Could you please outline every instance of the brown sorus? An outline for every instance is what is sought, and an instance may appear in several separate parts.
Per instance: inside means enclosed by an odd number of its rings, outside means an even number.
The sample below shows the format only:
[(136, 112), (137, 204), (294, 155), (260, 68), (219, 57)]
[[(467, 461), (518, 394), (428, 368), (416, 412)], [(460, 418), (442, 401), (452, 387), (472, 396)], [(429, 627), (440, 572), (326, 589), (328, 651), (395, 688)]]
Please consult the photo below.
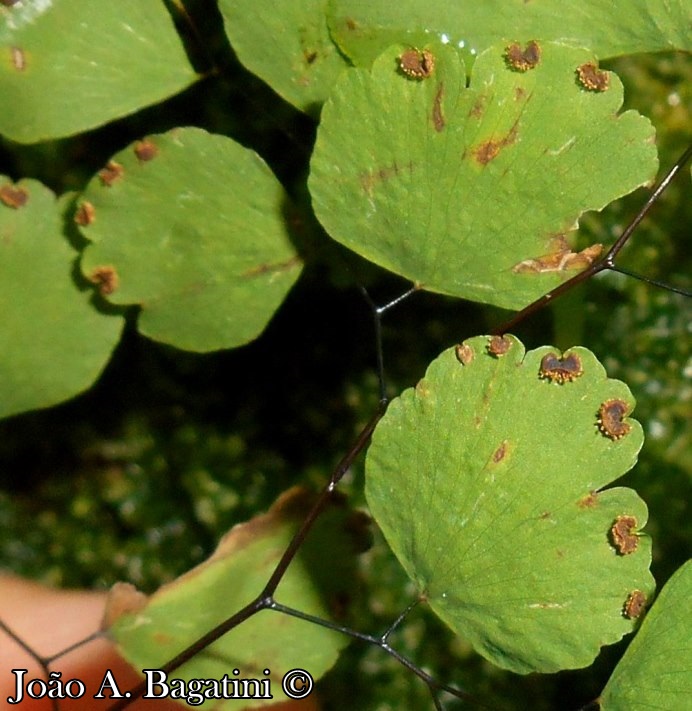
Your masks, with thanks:
[(585, 88), (591, 91), (600, 92), (606, 91), (609, 86), (609, 76), (608, 72), (599, 69), (596, 63), (589, 62), (579, 66), (576, 71), (579, 83)]
[(598, 411), (597, 423), (600, 431), (606, 436), (613, 440), (617, 440), (623, 437), (629, 433), (631, 429), (630, 424), (623, 421), (623, 418), (628, 414), (630, 409), (628, 404), (624, 401), (619, 399), (610, 399), (602, 403)]
[(431, 52), (427, 50), (420, 50), (416, 48), (412, 48), (402, 53), (399, 58), (399, 65), (402, 72), (411, 78), (422, 79), (429, 77), (433, 73), (435, 66), (435, 59)]
[(28, 191), (22, 187), (16, 187), (13, 185), (8, 183), (0, 187), (0, 201), (5, 205), (14, 209), (17, 209), (24, 206), (28, 202), (29, 195)]
[(74, 219), (77, 224), (84, 227), (92, 224), (95, 218), (95, 209), (92, 203), (84, 200), (77, 208)]
[(109, 187), (124, 175), (124, 169), (122, 165), (116, 162), (111, 160), (106, 165), (98, 174), (102, 184), (105, 186)]
[(619, 515), (616, 519), (612, 526), (610, 531), (613, 544), (621, 555), (628, 555), (637, 550), (639, 539), (636, 532), (637, 526), (637, 520), (634, 516), (628, 515)]
[(119, 278), (114, 266), (99, 266), (94, 268), (89, 275), (89, 280), (97, 286), (99, 291), (102, 296), (106, 296), (113, 293), (117, 289), (119, 282)]
[(541, 53), (540, 45), (532, 39), (523, 49), (519, 43), (512, 43), (506, 47), (505, 54), (505, 59), (508, 65), (513, 69), (520, 72), (525, 72), (536, 67), (540, 61)]
[(136, 142), (134, 147), (134, 151), (137, 158), (140, 162), (146, 162), (155, 158), (158, 153), (158, 147), (151, 140), (146, 139)]
[(539, 377), (550, 381), (559, 383), (570, 382), (583, 375), (583, 369), (581, 360), (577, 354), (573, 353), (569, 353), (565, 354), (561, 357), (552, 352), (547, 354), (542, 358), (539, 370)]
[(635, 588), (628, 596), (623, 609), (623, 614), (629, 619), (635, 619), (641, 616), (646, 606), (647, 599), (645, 594), (641, 591)]
[(496, 357), (499, 357), (507, 353), (511, 347), (512, 343), (510, 337), (504, 336), (492, 336), (489, 341), (487, 347), (488, 353)]
[(455, 354), (458, 361), (463, 365), (468, 365), (473, 361), (474, 357), (474, 353), (472, 348), (466, 344), (460, 344), (455, 347)]

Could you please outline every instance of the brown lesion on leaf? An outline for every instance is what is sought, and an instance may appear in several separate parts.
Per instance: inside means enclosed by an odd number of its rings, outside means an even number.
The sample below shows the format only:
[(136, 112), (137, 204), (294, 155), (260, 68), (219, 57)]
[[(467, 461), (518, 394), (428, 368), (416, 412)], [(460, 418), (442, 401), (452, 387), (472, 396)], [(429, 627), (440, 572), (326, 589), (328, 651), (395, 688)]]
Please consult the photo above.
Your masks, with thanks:
[(634, 516), (628, 515), (619, 515), (616, 519), (612, 526), (610, 531), (612, 543), (620, 555), (628, 555), (637, 550), (639, 539), (637, 532), (637, 520)]
[(74, 218), (75, 223), (80, 226), (85, 227), (93, 223), (95, 219), (95, 209), (92, 203), (88, 201), (83, 201), (77, 208)]
[(88, 276), (89, 281), (96, 285), (101, 295), (106, 296), (111, 294), (118, 288), (119, 282), (119, 277), (114, 267), (109, 265), (105, 265), (95, 267)]
[(137, 158), (141, 162), (147, 162), (153, 160), (158, 154), (159, 150), (157, 145), (149, 139), (143, 139), (143, 140), (136, 142), (133, 150)]
[(514, 92), (514, 98), (517, 102), (523, 100), (526, 95), (526, 91), (521, 87), (515, 87)]
[(402, 73), (409, 77), (417, 80), (429, 78), (435, 70), (435, 57), (428, 49), (420, 50), (417, 48), (410, 48), (402, 53), (399, 57), (399, 67)]
[(0, 0), (0, 4), (1, 4), (7, 7), (11, 7), (21, 1), (19, 0)]
[(577, 79), (578, 83), (584, 88), (590, 91), (599, 92), (603, 92), (607, 90), (609, 86), (610, 77), (608, 72), (603, 70), (599, 69), (597, 64), (593, 62), (589, 62), (579, 66), (576, 71)]
[(489, 354), (497, 358), (506, 354), (510, 349), (512, 345), (512, 339), (505, 335), (499, 336), (497, 335), (490, 338), (487, 345), (487, 350)]
[(506, 47), (504, 55), (507, 66), (512, 70), (523, 73), (534, 68), (539, 64), (541, 56), (541, 49), (539, 44), (534, 39), (526, 44), (524, 48), (518, 43), (511, 43)]
[(282, 262), (272, 263), (264, 263), (253, 267), (240, 274), (241, 278), (251, 278), (268, 274), (280, 273), (289, 271), (300, 265), (302, 261), (298, 255)]
[(562, 384), (566, 382), (571, 382), (584, 374), (581, 358), (575, 353), (566, 353), (561, 356), (553, 352), (549, 352), (541, 360), (539, 371), (539, 378)]
[(513, 272), (519, 274), (535, 274), (582, 270), (591, 265), (601, 254), (603, 250), (603, 244), (595, 244), (577, 252), (572, 252), (564, 234), (554, 235), (549, 244), (549, 252), (540, 256), (523, 260), (512, 267)]
[(378, 184), (407, 173), (412, 174), (414, 167), (413, 162), (409, 161), (408, 163), (402, 166), (395, 162), (391, 166), (379, 169), (375, 171), (362, 172), (359, 177), (361, 186), (366, 194), (372, 198), (374, 187)]
[(471, 152), (475, 159), (480, 165), (484, 166), (497, 157), (502, 149), (509, 145), (513, 144), (516, 140), (518, 132), (518, 118), (506, 136), (500, 139), (496, 140), (491, 139), (483, 142), (471, 150)]
[(646, 608), (647, 600), (647, 596), (640, 590), (636, 589), (630, 592), (623, 607), (623, 615), (629, 619), (636, 619), (640, 617)]
[(625, 401), (616, 398), (607, 400), (599, 407), (597, 418), (597, 426), (601, 433), (613, 440), (617, 440), (627, 435), (631, 430), (631, 425), (622, 419), (629, 414), (631, 408)]
[(539, 520), (548, 520), (550, 519), (552, 515), (550, 511), (545, 511), (539, 515)]
[(589, 494), (582, 498), (577, 502), (578, 507), (582, 509), (586, 509), (593, 508), (598, 504), (598, 493), (595, 491), (591, 491)]
[(26, 54), (22, 48), (13, 45), (10, 49), (10, 53), (11, 63), (15, 70), (20, 72), (25, 70), (27, 65)]
[(18, 209), (26, 205), (29, 198), (29, 194), (25, 187), (18, 187), (10, 183), (6, 183), (0, 187), (0, 200), (4, 205), (13, 209)]
[(509, 449), (509, 444), (508, 440), (504, 440), (497, 449), (493, 452), (492, 459), (493, 463), (498, 464), (505, 459)]
[(111, 160), (106, 165), (98, 174), (101, 184), (107, 187), (111, 186), (124, 175), (124, 169), (122, 165), (116, 162)]
[(481, 118), (484, 112), (487, 98), (485, 94), (480, 94), (482, 95), (478, 96), (470, 110), (469, 109), (468, 117), (473, 118)]
[(463, 365), (469, 365), (473, 360), (475, 356), (473, 349), (465, 343), (461, 343), (455, 347), (455, 354), (458, 361)]
[(440, 81), (433, 101), (432, 116), (432, 121), (435, 131), (440, 132), (443, 130), (446, 124), (442, 109), (442, 101), (444, 94), (444, 84)]

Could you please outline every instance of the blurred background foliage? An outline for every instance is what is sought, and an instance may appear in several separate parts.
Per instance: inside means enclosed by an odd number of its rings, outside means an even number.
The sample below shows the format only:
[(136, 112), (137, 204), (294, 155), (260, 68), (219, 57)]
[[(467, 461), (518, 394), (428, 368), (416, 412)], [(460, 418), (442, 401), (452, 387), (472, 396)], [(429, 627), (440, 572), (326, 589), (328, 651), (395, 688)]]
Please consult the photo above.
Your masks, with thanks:
[[(110, 364), (92, 390), (64, 405), (0, 421), (0, 566), (53, 585), (101, 588), (126, 579), (148, 593), (207, 557), (227, 528), (265, 510), (280, 493), (296, 482), (318, 489), (376, 407), (378, 396), (372, 314), (358, 287), (363, 284), (378, 304), (405, 292), (409, 285), (336, 247), (316, 226), (304, 248), (307, 270), (261, 338), (244, 348), (207, 355), (190, 355), (140, 337), (131, 322)], [(636, 414), (648, 436), (637, 467), (625, 480), (650, 506), (648, 530), (654, 540), (653, 571), (660, 587), (689, 554), (692, 526), (687, 510), (692, 463), (688, 417), (692, 394), (689, 340), (690, 304), (684, 298), (615, 273), (605, 273), (522, 325), (516, 333), (528, 347), (586, 345), (604, 362), (610, 376), (627, 381), (638, 401)], [(309, 216), (305, 182), (316, 123), (287, 104), (237, 63), (213, 14), (198, 19), (219, 70), (171, 100), (96, 130), (68, 139), (28, 146), (0, 141), (0, 173), (40, 179), (58, 193), (80, 189), (109, 156), (143, 135), (191, 124), (232, 137), (261, 154)], [(462, 685), (490, 707), (513, 709), (578, 708), (598, 695), (627, 642), (605, 650), (592, 668), (553, 675), (518, 677), (490, 666), (423, 609), (417, 609), (390, 641), (441, 681)], [(413, 384), (440, 350), (469, 336), (485, 332), (503, 320), (505, 312), (419, 292), (388, 313), (383, 324), (385, 369), (390, 396)], [(647, 115), (657, 127), (662, 173), (673, 163), (690, 140), (692, 64), (689, 56), (671, 53), (618, 59), (608, 64), (626, 83), (626, 106)], [(380, 651), (354, 642), (319, 686), (324, 707), (370, 709), (429, 708), (426, 687)], [(623, 266), (672, 284), (683, 286), (690, 272), (689, 229), (692, 211), (688, 171), (684, 172), (647, 217), (620, 258)], [(378, 534), (372, 549), (360, 558), (364, 594), (352, 612), (353, 627), (372, 634), (385, 630), (416, 593)], [(596, 214), (587, 215), (582, 224), (583, 242), (612, 242), (647, 197), (643, 189)], [(361, 460), (341, 485), (356, 506), (363, 506)]]

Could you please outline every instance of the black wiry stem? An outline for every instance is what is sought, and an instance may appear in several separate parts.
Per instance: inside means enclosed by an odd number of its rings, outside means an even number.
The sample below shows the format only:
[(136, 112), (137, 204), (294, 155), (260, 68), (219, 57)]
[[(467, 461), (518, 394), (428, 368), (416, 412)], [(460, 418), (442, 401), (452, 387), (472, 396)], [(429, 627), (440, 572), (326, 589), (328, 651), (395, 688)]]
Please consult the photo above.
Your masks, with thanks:
[(265, 587), (262, 596), (273, 596), (288, 567), (307, 536), (315, 521), (326, 506), (339, 482), (351, 466), (356, 458), (366, 447), (375, 428), (386, 410), (386, 402), (383, 401), (358, 436), (355, 443), (338, 464), (332, 474), (328, 483), (321, 493), (299, 529), (294, 536)]
[(384, 370), (382, 331), (382, 316), (392, 308), (402, 302), (419, 289), (419, 287), (415, 285), (399, 296), (384, 305), (377, 306), (370, 296), (366, 288), (361, 285), (360, 289), (372, 311), (374, 325), (378, 379), (379, 385), (380, 402), (385, 402), (388, 400)]
[(610, 270), (636, 279), (650, 285), (654, 286), (688, 297), (692, 297), (692, 291), (688, 290), (665, 283), (637, 273), (616, 265), (614, 265), (609, 268)]
[(423, 597), (418, 597), (413, 601), (407, 607), (397, 618), (381, 637), (381, 642), (386, 644), (389, 638), (394, 632), (404, 621), (409, 615), (424, 599)]
[[(421, 600), (416, 600), (390, 627), (385, 634), (378, 637), (348, 628), (279, 603), (273, 602), (269, 609), (306, 621), (378, 647), (391, 656), (398, 662), (417, 676), (429, 687), (435, 703), (438, 703), (433, 691), (444, 691), (458, 698), (475, 701), (469, 693), (463, 690), (437, 681), (406, 657), (390, 646), (386, 640), (391, 631), (396, 628), (401, 621)], [(481, 705), (477, 701), (475, 705)]]
[[(46, 679), (49, 679), (49, 666), (50, 658), (44, 657), (36, 652), (28, 645), (9, 627), (0, 619), (0, 629), (3, 631), (16, 643), (41, 667)], [(59, 711), (59, 703), (58, 699), (52, 699), (52, 706), (54, 711)]]
[[(491, 332), (495, 335), (502, 335), (511, 330), (525, 319), (577, 285), (589, 279), (600, 272), (608, 269), (618, 271), (619, 267), (615, 267), (615, 259), (632, 235), (634, 231), (675, 177), (692, 156), (692, 144), (683, 154), (654, 189), (645, 203), (604, 257), (527, 306)], [(659, 282), (655, 285), (676, 291), (668, 286)]]
[[(219, 639), (229, 631), (262, 610), (274, 608), (277, 604), (272, 597), (291, 563), (315, 522), (328, 503), (337, 485), (357, 457), (366, 446), (377, 424), (383, 415), (387, 404), (383, 402), (365, 426), (350, 449), (335, 468), (329, 480), (283, 554), (270, 578), (261, 593), (250, 603), (203, 636), (160, 668), (166, 674), (173, 672)], [(143, 695), (148, 687), (145, 680), (129, 690), (130, 696), (117, 701), (110, 707), (109, 711), (117, 711), (125, 708)]]

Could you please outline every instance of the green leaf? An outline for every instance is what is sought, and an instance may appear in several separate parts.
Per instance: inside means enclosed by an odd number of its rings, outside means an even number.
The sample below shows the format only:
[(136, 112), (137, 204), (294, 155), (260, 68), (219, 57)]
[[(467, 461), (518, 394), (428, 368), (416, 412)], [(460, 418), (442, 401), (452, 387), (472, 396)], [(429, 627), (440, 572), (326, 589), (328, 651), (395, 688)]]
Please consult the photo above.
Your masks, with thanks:
[(600, 699), (600, 708), (604, 711), (635, 711), (651, 709), (685, 709), (692, 697), (692, 561), (688, 561), (676, 571), (661, 591), (642, 623), (639, 631), (614, 671)]
[(103, 292), (112, 303), (143, 305), (137, 326), (144, 335), (183, 349), (202, 352), (239, 346), (259, 335), (301, 272), (301, 262), (289, 240), (286, 211), (291, 209), (286, 194), (265, 163), (253, 152), (225, 137), (186, 127), (148, 138), (118, 153), (87, 186), (80, 208), (85, 236), (94, 243), (86, 249), (82, 263), (83, 273), (93, 280), (103, 283), (103, 272), (113, 275)]
[(278, 94), (301, 110), (316, 114), (340, 72), (349, 65), (331, 39), (327, 25), (326, 14), (327, 0), (296, 0), (278, 3), (272, 0), (220, 0), (219, 7), (224, 18), (225, 30), (241, 62), (249, 69), (268, 83)]
[(197, 79), (163, 2), (159, 0), (120, 0), (116, 2), (94, 2), (90, 0), (22, 1), (8, 7), (0, 6), (0, 123), (0, 132), (13, 140), (25, 143), (70, 135), (101, 125), (177, 93)]
[[(262, 591), (297, 527), (307, 513), (308, 500), (302, 490), (290, 489), (266, 513), (235, 527), (224, 537), (211, 558), (158, 591), (147, 600), (128, 586), (118, 585), (112, 590), (104, 624), (126, 658), (138, 669), (159, 667), (254, 599)], [(281, 677), (292, 668), (305, 669), (316, 680), (333, 665), (339, 652), (349, 641), (346, 636), (305, 621), (266, 610), (248, 619), (170, 676), (185, 679), (222, 679), (225, 674), (233, 678), (233, 668), (240, 671), (238, 678), (270, 679), (274, 703), (287, 699), (281, 692)], [(361, 534), (367, 531), (363, 516), (344, 507), (343, 502), (327, 510), (289, 568), (277, 591), (276, 598), (280, 603), (329, 620), (329, 610), (339, 609), (345, 599), (352, 599), (355, 570), (355, 553), (362, 549)], [(218, 704), (215, 709), (238, 708), (238, 701)], [(248, 705), (254, 707), (266, 703), (259, 700)]]
[(23, 180), (15, 185), (0, 175), (0, 349), (0, 418), (33, 409), (48, 407), (72, 397), (89, 387), (97, 378), (118, 341), (123, 322), (121, 317), (99, 313), (90, 302), (94, 292), (90, 289), (79, 289), (74, 280), (75, 253), (63, 233), (63, 203), (56, 202), (54, 194), (37, 181)]
[(585, 0), (579, 3), (565, 3), (560, 0), (529, 2), (525, 0), (485, 0), (481, 2), (451, 2), (447, 0), (402, 0), (396, 4), (383, 0), (329, 0), (329, 25), (334, 39), (346, 55), (358, 66), (369, 66), (377, 55), (389, 45), (398, 42), (416, 44), (438, 38), (476, 53), (481, 52), (502, 38), (513, 41), (526, 42), (531, 40), (560, 41), (589, 48), (602, 59), (625, 54), (678, 49), (691, 50), (692, 46), (689, 28), (692, 24), (692, 6), (685, 0), (673, 0), (663, 3), (658, 0)]
[(416, 79), (405, 75), (398, 66), (404, 47), (390, 49), (376, 61), (371, 72), (357, 68), (344, 73), (324, 107), (311, 167), (310, 188), (317, 217), (332, 237), (368, 259), (418, 283), (426, 289), (509, 308), (521, 308), (589, 264), (600, 250), (597, 246), (580, 253), (571, 253), (566, 237), (584, 211), (598, 209), (652, 179), (658, 166), (651, 122), (632, 111), (617, 115), (622, 102), (622, 86), (616, 75), (609, 74), (609, 87), (601, 92), (588, 90), (577, 81), (577, 68), (593, 60), (588, 51), (546, 43), (536, 67), (524, 72), (511, 69), (503, 46), (494, 46), (476, 58), (469, 88), (462, 60), (453, 48), (437, 44), (431, 51), (436, 65), (428, 78)]
[[(547, 672), (589, 665), (602, 645), (616, 642), (635, 625), (622, 611), (630, 592), (637, 588), (650, 596), (655, 585), (648, 569), (652, 557), (649, 537), (638, 533), (648, 520), (645, 503), (629, 488), (602, 488), (631, 468), (644, 439), (639, 423), (628, 418), (619, 423), (615, 401), (620, 401), (629, 413), (635, 402), (625, 383), (607, 378), (602, 366), (588, 349), (574, 347), (563, 355), (548, 346), (527, 353), (515, 337), (474, 338), (436, 358), (419, 384), (393, 401), (375, 432), (366, 462), (366, 495), (371, 512), (398, 558), (436, 614), (487, 659), (516, 673)], [(613, 440), (599, 428), (598, 411), (607, 402), (603, 427), (615, 435), (619, 428), (628, 432)]]

